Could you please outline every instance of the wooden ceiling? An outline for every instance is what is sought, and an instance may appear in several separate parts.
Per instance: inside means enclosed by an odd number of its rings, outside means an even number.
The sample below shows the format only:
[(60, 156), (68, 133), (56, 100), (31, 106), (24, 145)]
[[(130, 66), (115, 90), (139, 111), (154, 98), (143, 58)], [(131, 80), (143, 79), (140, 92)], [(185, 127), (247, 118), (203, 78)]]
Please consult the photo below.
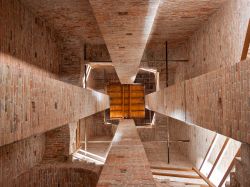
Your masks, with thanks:
[(91, 5), (94, 13), (110, 54), (111, 58), (120, 80), (122, 84), (130, 84), (134, 82), (139, 66), (143, 53), (145, 47), (150, 33), (159, 4), (159, 0), (149, 0), (145, 1), (139, 0), (130, 0), (126, 1), (122, 0), (107, 0), (103, 1), (97, 0), (90, 0)]
[[(120, 79), (123, 83), (132, 83), (137, 72), (146, 43), (178, 42), (188, 39), (210, 15), (216, 11), (226, 0), (126, 0), (69, 0), (19, 0), (36, 15), (47, 21), (54, 29), (58, 36), (75, 44), (75, 48), (79, 48), (79, 45), (83, 45), (84, 41), (91, 44), (106, 44), (118, 75)], [(82, 55), (81, 52), (76, 54)]]

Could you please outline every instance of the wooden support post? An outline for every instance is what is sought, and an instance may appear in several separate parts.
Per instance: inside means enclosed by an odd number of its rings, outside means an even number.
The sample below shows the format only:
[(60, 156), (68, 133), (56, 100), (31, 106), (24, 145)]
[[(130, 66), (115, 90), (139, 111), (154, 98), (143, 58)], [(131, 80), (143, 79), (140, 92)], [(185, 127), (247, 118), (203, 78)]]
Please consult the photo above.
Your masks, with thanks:
[(124, 102), (125, 104), (124, 95), (125, 95), (124, 90), (124, 86), (121, 85), (122, 91), (122, 108), (123, 114), (123, 118), (125, 118), (125, 111), (124, 106), (125, 108)]
[(84, 47), (84, 61), (88, 60), (87, 59), (87, 46), (85, 42)]
[(179, 171), (193, 171), (193, 169), (191, 168), (181, 168), (167, 167), (155, 166), (151, 166), (151, 169), (168, 170)]
[(163, 172), (165, 173), (157, 172), (152, 172), (153, 175), (166, 176), (172, 177), (185, 178), (199, 179), (202, 177), (195, 175), (191, 175), (181, 174), (169, 173)]
[(80, 133), (81, 129), (80, 127), (80, 123), (81, 122), (77, 121), (76, 137), (76, 149), (79, 149), (81, 146), (80, 137), (81, 131)]
[(200, 172), (197, 168), (193, 167), (193, 169), (206, 183), (211, 187), (216, 187), (207, 177)]
[(129, 117), (131, 117), (131, 85), (128, 85), (129, 95)]
[(226, 139), (217, 157), (216, 158), (216, 159), (208, 175), (208, 178), (210, 178), (213, 172), (213, 171), (215, 168), (221, 156), (225, 149), (225, 148), (229, 141), (229, 138), (226, 138)]
[(169, 129), (170, 131), (169, 124), (169, 117), (167, 120), (167, 147), (168, 161), (168, 165), (170, 162), (170, 134)]
[[(87, 64), (84, 64), (84, 88), (87, 88)], [(87, 59), (87, 48), (86, 50), (87, 47), (85, 42), (84, 47), (84, 63), (86, 63)]]
[(85, 146), (84, 149), (86, 153), (87, 150), (88, 139), (88, 135), (87, 131), (88, 133), (88, 128), (87, 123), (85, 118), (85, 130), (84, 135), (85, 133), (84, 138), (84, 143), (85, 141), (84, 146)]
[(202, 168), (203, 164), (204, 164), (209, 153), (213, 144), (214, 144), (214, 142), (217, 136), (217, 133), (216, 133), (212, 140), (212, 141), (205, 156), (201, 165), (199, 169), (200, 171)]
[(166, 87), (168, 87), (168, 44), (166, 41)]
[(152, 121), (151, 110), (147, 110), (149, 111), (149, 118), (150, 122), (149, 122), (152, 126)]
[(87, 65), (85, 63), (84, 68), (84, 88), (87, 88)]
[(104, 110), (104, 124), (106, 124), (106, 110)]

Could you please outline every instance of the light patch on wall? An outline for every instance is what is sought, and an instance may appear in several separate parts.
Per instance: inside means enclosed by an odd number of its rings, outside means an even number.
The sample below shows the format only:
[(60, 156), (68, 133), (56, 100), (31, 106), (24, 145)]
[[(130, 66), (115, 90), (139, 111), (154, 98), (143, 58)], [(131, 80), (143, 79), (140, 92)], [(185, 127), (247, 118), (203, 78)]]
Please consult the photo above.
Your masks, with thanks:
[(91, 162), (92, 162), (98, 165), (102, 165), (104, 164), (106, 159), (105, 158), (100, 156), (87, 151), (85, 151), (81, 149), (78, 150), (78, 151), (73, 154), (73, 161), (76, 160), (85, 160)]
[(149, 68), (140, 68), (140, 70), (147, 71), (147, 72), (156, 73), (157, 71), (157, 70)]
[(87, 87), (86, 83), (88, 80), (90, 73), (92, 69), (92, 67), (91, 66), (87, 64), (86, 67), (86, 75), (84, 74), (83, 78), (82, 82), (83, 80), (83, 88), (86, 88)]
[(155, 114), (154, 112), (152, 120), (151, 125), (155, 125), (156, 119)]
[[(143, 31), (144, 35), (146, 35), (148, 40), (148, 35), (149, 35), (152, 30), (152, 27), (157, 13), (159, 5), (161, 1), (162, 0), (158, 0), (158, 2), (156, 3), (152, 3), (151, 7), (149, 4), (148, 9), (146, 19), (144, 26), (144, 30)], [(156, 7), (153, 7), (154, 6)]]
[(220, 182), (225, 174), (227, 169), (230, 165), (235, 156), (240, 148), (241, 144), (240, 142), (232, 139), (229, 139), (229, 141), (218, 162), (210, 178), (209, 178), (217, 187), (220, 183)]
[(115, 134), (115, 136), (113, 138), (112, 142), (120, 142), (121, 138), (122, 138), (122, 134), (121, 133), (117, 131)]
[(42, 74), (43, 73), (48, 74), (48, 71), (33, 64), (31, 64), (8, 54), (6, 54), (2, 52), (0, 52), (0, 62), (4, 64), (4, 63), (10, 65), (10, 66), (13, 65), (13, 66), (20, 65), (19, 68), (19, 70), (23, 70), (27, 71), (27, 72), (32, 70), (33, 71), (35, 70)]
[(185, 121), (185, 111), (184, 111), (180, 109), (181, 110), (176, 110), (172, 112), (171, 112), (169, 116), (178, 120), (186, 122)]
[(214, 141), (204, 161), (204, 163), (201, 169), (200, 168), (201, 174), (202, 172), (205, 176), (209, 176), (208, 175), (213, 165), (212, 163), (208, 161), (212, 153), (214, 154), (213, 152), (214, 148), (216, 145), (219, 139), (219, 136), (216, 136)]

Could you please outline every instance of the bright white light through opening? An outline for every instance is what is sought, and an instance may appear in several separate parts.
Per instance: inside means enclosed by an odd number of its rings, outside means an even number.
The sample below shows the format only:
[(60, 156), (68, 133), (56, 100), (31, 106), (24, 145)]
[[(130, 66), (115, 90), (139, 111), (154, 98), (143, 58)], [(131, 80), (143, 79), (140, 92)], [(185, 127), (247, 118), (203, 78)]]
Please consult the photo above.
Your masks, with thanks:
[(85, 82), (87, 82), (92, 68), (91, 66), (87, 64), (86, 67), (86, 78), (84, 73), (83, 80), (82, 79), (83, 82), (83, 88), (86, 88), (86, 86)]

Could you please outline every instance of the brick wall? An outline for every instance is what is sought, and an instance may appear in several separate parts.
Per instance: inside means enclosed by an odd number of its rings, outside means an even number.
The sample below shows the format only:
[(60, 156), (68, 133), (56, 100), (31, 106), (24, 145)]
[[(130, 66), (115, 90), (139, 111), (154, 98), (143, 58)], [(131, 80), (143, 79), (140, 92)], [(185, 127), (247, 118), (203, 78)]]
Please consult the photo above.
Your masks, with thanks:
[[(189, 139), (188, 129), (189, 127), (182, 122), (168, 117), (163, 114), (155, 113), (155, 120), (154, 125), (143, 126), (137, 127), (137, 130), (141, 140), (142, 141), (149, 160), (152, 165), (163, 165), (167, 164), (168, 160), (167, 140), (168, 132), (169, 130), (170, 139), (171, 141), (176, 140), (185, 140)], [(183, 155), (187, 156), (188, 146), (189, 148), (189, 143), (170, 142), (170, 155), (171, 165), (176, 163), (180, 164), (183, 160), (187, 164), (187, 160)]]
[(43, 134), (44, 135), (39, 135), (35, 136), (7, 145), (0, 147), (0, 186), (9, 186), (5, 183), (12, 181), (16, 177), (22, 173), (28, 171), (40, 162), (41, 162), (42, 158), (45, 148), (45, 135)]
[(167, 124), (168, 126), (168, 117), (165, 116), (161, 114), (157, 113), (155, 113), (155, 121), (154, 125), (150, 126), (137, 126), (137, 130), (141, 139), (142, 142), (147, 141), (168, 140), (167, 139), (167, 135), (168, 129)]
[[(43, 71), (46, 75), (54, 78), (58, 78), (59, 69), (60, 61), (61, 61), (60, 52), (56, 41), (55, 34), (53, 30), (47, 26), (46, 22), (45, 22), (34, 16), (18, 1), (12, 0), (4, 1), (6, 0), (0, 0), (0, 22), (1, 26), (0, 39), (0, 48), (1, 56), (6, 55), (13, 57), (17, 64), (22, 63), (27, 63), (38, 68), (33, 71)], [(5, 60), (1, 58), (1, 64)]]
[[(201, 75), (215, 70), (222, 67), (230, 66), (240, 61), (242, 51), (249, 19), (250, 15), (250, 4), (248, 0), (228, 0), (212, 15), (208, 19), (208, 20), (201, 25), (198, 30), (193, 33), (191, 37), (179, 44), (168, 44), (168, 60), (188, 60), (184, 62), (173, 62), (169, 61), (169, 68), (174, 64), (175, 68), (169, 70), (169, 85)], [(160, 73), (160, 87), (162, 90), (165, 86), (166, 75), (165, 64), (165, 44), (155, 43), (151, 44), (148, 44), (146, 49), (145, 49), (142, 61), (144, 60), (149, 62), (141, 63), (142, 66), (147, 66), (156, 68)], [(160, 61), (156, 62), (156, 60), (164, 60)]]
[(100, 174), (101, 168), (100, 166), (91, 165), (87, 165), (80, 163), (62, 163), (60, 164), (46, 164), (37, 166), (26, 172), (17, 177), (14, 181), (12, 185), (14, 186), (31, 187), (44, 186), (59, 187), (57, 186), (64, 187), (72, 186), (77, 187), (95, 187), (97, 183)]
[[(1, 89), (0, 100), (0, 145), (4, 145), (19, 140), (26, 138), (35, 134), (38, 134), (70, 122), (86, 116), (91, 114), (97, 112), (98, 108), (104, 109), (102, 104), (97, 104), (97, 96), (99, 100), (103, 96), (90, 91), (84, 90), (64, 84), (54, 79), (58, 77), (60, 57), (60, 51), (58, 47), (54, 33), (49, 27), (47, 27), (45, 22), (35, 17), (17, 1), (11, 0), (9, 1), (1, 1), (0, 6), (1, 18), (0, 47), (0, 85)], [(71, 99), (75, 97), (75, 102)], [(79, 108), (81, 112), (76, 112)], [(85, 102), (86, 106), (81, 105)]]
[(45, 151), (43, 157), (43, 162), (46, 163), (62, 162), (66, 162), (68, 160), (69, 156), (70, 136), (70, 132), (69, 125), (65, 125), (62, 127), (60, 127), (53, 130), (49, 131), (45, 133), (46, 139), (45, 147)]
[(82, 80), (84, 73), (84, 46), (84, 42), (80, 41), (79, 39), (75, 37), (75, 38), (71, 36), (69, 39), (69, 37), (63, 38), (59, 38), (60, 43), (60, 48), (61, 52), (62, 60), (60, 67), (60, 80), (77, 86), (82, 87), (83, 83)]
[(241, 151), (241, 158), (239, 161), (237, 158), (236, 163), (236, 179), (239, 183), (241, 187), (246, 187), (250, 186), (250, 179), (249, 181), (250, 173), (250, 145), (248, 144), (242, 144)]
[(43, 163), (44, 163), (64, 162), (69, 161), (71, 153), (72, 154), (75, 150), (76, 152), (76, 136), (77, 122), (73, 123), (70, 123), (61, 127), (52, 130), (45, 133), (46, 140), (45, 143), (45, 151), (43, 157)]
[(81, 136), (80, 134), (81, 140), (82, 141), (84, 141), (85, 127), (85, 122), (87, 126), (88, 136), (88, 137), (92, 137), (105, 136), (113, 137), (116, 127), (117, 126), (111, 125), (105, 125), (104, 122), (104, 116), (103, 118), (104, 113), (103, 112), (99, 112), (95, 114), (80, 120), (80, 125), (81, 131), (80, 129)]
[[(204, 23), (192, 36), (188, 41), (187, 48), (188, 50), (189, 62), (181, 65), (179, 68), (180, 70), (184, 68), (184, 78), (189, 79), (209, 72), (225, 66), (230, 66), (240, 61), (242, 51), (249, 19), (250, 15), (250, 4), (248, 0), (229, 0)], [(183, 72), (181, 71), (175, 76), (179, 77), (183, 77)]]
[[(170, 140), (178, 140), (189, 139), (188, 132), (187, 134), (188, 126), (186, 125), (182, 122), (168, 117), (164, 115), (159, 113), (155, 113), (155, 117), (154, 118), (155, 120), (154, 125), (146, 126), (137, 126), (137, 130), (142, 142), (161, 141), (167, 141), (167, 136), (169, 130), (170, 137)], [(176, 150), (178, 150), (186, 154), (186, 146), (185, 144), (173, 143)], [(165, 151), (166, 149), (166, 142), (162, 144), (165, 145)]]

